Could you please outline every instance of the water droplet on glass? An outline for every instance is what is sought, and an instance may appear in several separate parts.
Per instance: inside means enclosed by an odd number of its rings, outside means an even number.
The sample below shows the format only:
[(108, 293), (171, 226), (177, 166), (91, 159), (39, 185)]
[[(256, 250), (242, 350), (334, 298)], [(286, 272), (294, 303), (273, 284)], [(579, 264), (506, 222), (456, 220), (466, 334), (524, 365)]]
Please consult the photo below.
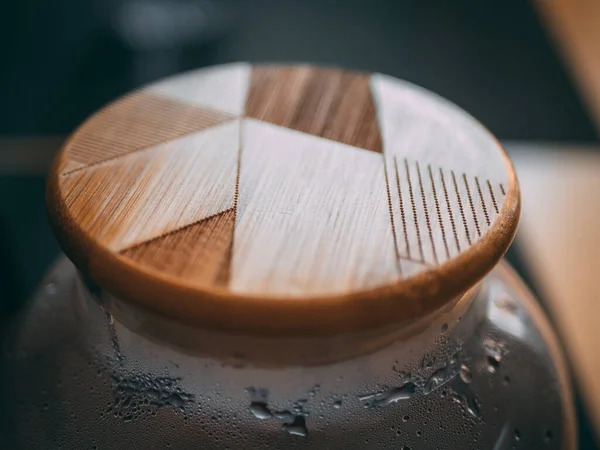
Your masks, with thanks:
[(487, 368), (490, 373), (495, 373), (499, 367), (503, 354), (504, 349), (502, 345), (494, 340), (490, 338), (486, 338), (483, 342), (486, 356)]
[(519, 430), (517, 429), (515, 429), (514, 434), (515, 439), (517, 442), (520, 441), (521, 437), (521, 434)]
[(458, 403), (464, 404), (468, 412), (474, 417), (480, 417), (481, 411), (481, 406), (478, 399), (472, 389), (470, 384), (466, 383), (461, 377), (456, 377), (449, 386), (453, 392), (452, 398)]
[(553, 438), (554, 436), (554, 432), (553, 434), (552, 430), (546, 430), (545, 435), (545, 440), (546, 442), (550, 442)]
[(50, 295), (53, 295), (57, 293), (58, 289), (57, 288), (57, 284), (53, 281), (51, 281), (47, 283), (45, 287), (45, 292)]
[(402, 420), (404, 421), (402, 422), (406, 422), (410, 420), (410, 416), (406, 415), (405, 415)]
[(172, 405), (178, 407), (182, 407), (184, 404), (184, 402), (181, 396), (176, 393), (171, 395), (169, 401), (171, 404)]
[(342, 401), (340, 400), (336, 400), (335, 402), (334, 400), (333, 407), (336, 409), (340, 409), (342, 405)]
[(509, 384), (510, 383), (510, 379), (509, 376), (505, 376), (502, 384), (505, 386)]
[(305, 437), (308, 435), (308, 430), (307, 430), (305, 418), (302, 416), (295, 416), (293, 423), (285, 423), (283, 426), (290, 435)]
[(271, 412), (266, 404), (262, 402), (252, 402), (250, 406), (250, 411), (257, 419), (264, 420), (269, 419), (273, 416)]
[(460, 370), (460, 376), (463, 382), (468, 383), (466, 384), (471, 383), (472, 379), (472, 375), (470, 369), (464, 364), (462, 364)]
[(432, 356), (428, 355), (427, 355), (423, 358), (422, 363), (422, 365), (421, 365), (423, 369), (427, 369), (433, 367), (434, 363), (434, 360)]
[(441, 332), (444, 333), (448, 330), (448, 325), (449, 324), (445, 323), (441, 326)]
[(416, 385), (412, 382), (406, 382), (403, 386), (389, 390), (389, 391), (359, 396), (359, 400), (363, 402), (366, 408), (384, 407), (402, 400), (405, 400), (411, 398), (415, 391)]
[(272, 414), (277, 418), (290, 422), (294, 421), (295, 415), (290, 412), (286, 410), (284, 411), (277, 411)]
[(487, 369), (489, 373), (495, 373), (499, 367), (500, 363), (500, 361), (497, 357), (493, 356), (488, 356), (487, 359)]
[(425, 383), (423, 389), (424, 394), (427, 395), (438, 389), (447, 383), (455, 377), (458, 371), (457, 364), (457, 359), (456, 354), (452, 359), (441, 368), (434, 372), (430, 377)]

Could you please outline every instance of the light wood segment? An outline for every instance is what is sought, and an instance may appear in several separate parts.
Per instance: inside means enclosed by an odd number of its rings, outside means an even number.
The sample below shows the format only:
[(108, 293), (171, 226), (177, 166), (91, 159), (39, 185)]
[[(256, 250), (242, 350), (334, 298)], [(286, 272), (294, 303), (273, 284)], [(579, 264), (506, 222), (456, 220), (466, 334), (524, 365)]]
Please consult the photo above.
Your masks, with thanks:
[(182, 104), (159, 95), (143, 92), (136, 92), (115, 102), (99, 112), (86, 122), (80, 128), (67, 143), (60, 159), (60, 173), (68, 173), (142, 149), (160, 144), (185, 135), (211, 127), (230, 120), (232, 116), (218, 111)]
[(142, 265), (153, 269), (160, 273), (165, 273), (185, 280), (192, 284), (207, 287), (216, 286), (227, 287), (229, 283), (235, 220), (235, 212), (233, 208), (178, 230), (122, 251), (121, 254)]
[(400, 279), (389, 216), (382, 155), (247, 118), (242, 131), (243, 150), (241, 161), (238, 207), (231, 284), (231, 289), (238, 292), (295, 296), (342, 293), (393, 283)]
[(477, 176), (481, 179), (490, 179), (493, 183), (507, 183), (507, 167), (498, 143), (490, 133), (468, 114), (442, 98), (409, 83), (382, 74), (373, 74), (370, 81), (381, 129), (385, 155), (413, 161), (418, 160), (422, 167), (432, 163), (449, 171), (453, 170), (461, 177), (463, 172), (472, 177)]
[(251, 66), (245, 63), (223, 65), (192, 71), (166, 78), (147, 87), (147, 91), (161, 94), (176, 101), (211, 109), (235, 116), (240, 116), (243, 112), (245, 105), (250, 78)]
[[(382, 131), (388, 183), (396, 186), (390, 186), (390, 201), (394, 218), (395, 235), (405, 239), (397, 239), (400, 256), (420, 260), (434, 266), (456, 257), (474, 244), (489, 231), (499, 213), (491, 212), (494, 204), (487, 192), (481, 191), (481, 179), (498, 188), (501, 183), (507, 183), (507, 169), (497, 143), (474, 119), (442, 99), (432, 95), (425, 95), (419, 88), (383, 75), (372, 75), (371, 83)], [(503, 196), (495, 199), (498, 212), (502, 209), (505, 200)]]
[(569, 67), (577, 80), (584, 101), (589, 108), (595, 120), (596, 128), (600, 133), (600, 3), (596, 0), (538, 0), (534, 2), (548, 26)]
[(307, 66), (291, 67), (254, 67), (246, 109), (246, 116), (353, 146), (381, 153), (382, 147), (375, 108), (369, 86), (369, 75), (352, 73), (334, 69), (319, 69)]
[[(497, 263), (514, 237), (519, 213), (519, 190), (512, 167), (494, 138), (470, 116), (427, 91), (381, 75), (365, 75), (305, 66), (241, 69), (236, 64), (228, 75), (226, 68), (196, 71), (148, 87), (133, 96), (156, 96), (173, 104), (169, 125), (183, 107), (199, 111), (207, 105), (223, 108), (222, 122), (181, 135), (177, 124), (163, 128), (175, 134), (163, 142), (108, 156), (92, 137), (86, 143), (95, 162), (64, 172), (64, 165), (81, 138), (80, 130), (66, 143), (48, 180), (48, 202), (51, 221), (64, 250), (84, 272), (111, 293), (184, 322), (233, 331), (275, 335), (322, 335), (368, 330), (423, 318), (464, 293)], [(121, 110), (109, 107), (89, 120), (82, 128), (112, 125)], [(116, 147), (150, 138), (144, 135), (131, 138), (124, 129), (120, 135), (112, 131)], [(144, 124), (145, 114), (135, 116), (136, 129), (159, 127), (154, 111), (146, 111), (151, 125)], [(243, 115), (233, 119), (226, 111), (240, 113), (239, 99), (247, 94)]]
[(239, 122), (237, 120), (210, 129), (183, 137), (162, 145), (127, 155), (62, 177), (60, 182), (62, 194), (72, 220), (102, 245), (113, 251), (119, 251), (171, 232), (233, 207), (234, 203), (237, 169)]

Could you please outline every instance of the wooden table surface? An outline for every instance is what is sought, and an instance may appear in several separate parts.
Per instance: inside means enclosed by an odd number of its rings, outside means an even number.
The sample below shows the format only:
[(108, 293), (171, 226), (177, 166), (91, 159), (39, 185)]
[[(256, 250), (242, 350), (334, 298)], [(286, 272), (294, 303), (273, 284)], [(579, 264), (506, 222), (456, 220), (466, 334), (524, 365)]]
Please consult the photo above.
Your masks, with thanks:
[(526, 263), (559, 332), (572, 366), (582, 399), (598, 434), (600, 427), (600, 386), (595, 375), (600, 371), (600, 351), (596, 348), (600, 338), (600, 188), (600, 153), (560, 147), (560, 151), (536, 151), (529, 146), (509, 146), (509, 153), (516, 167), (522, 191), (523, 210), (517, 240)]

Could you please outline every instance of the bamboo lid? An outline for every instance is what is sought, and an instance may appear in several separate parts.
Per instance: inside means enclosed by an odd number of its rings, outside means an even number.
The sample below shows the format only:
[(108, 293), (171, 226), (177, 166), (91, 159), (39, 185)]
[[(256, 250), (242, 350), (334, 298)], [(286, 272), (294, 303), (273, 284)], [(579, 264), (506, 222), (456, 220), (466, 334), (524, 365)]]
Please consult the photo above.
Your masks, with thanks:
[(148, 86), (115, 101), (91, 117), (69, 138), (56, 160), (48, 184), (48, 205), (51, 221), (64, 250), (80, 269), (113, 294), (187, 323), (232, 330), (270, 334), (319, 335), (372, 329), (423, 317), (471, 287), (497, 263), (510, 244), (516, 230), (520, 205), (518, 184), (511, 164), (493, 136), (462, 110), (430, 92), (388, 76), (302, 66), (259, 66), (232, 64), (185, 73)]

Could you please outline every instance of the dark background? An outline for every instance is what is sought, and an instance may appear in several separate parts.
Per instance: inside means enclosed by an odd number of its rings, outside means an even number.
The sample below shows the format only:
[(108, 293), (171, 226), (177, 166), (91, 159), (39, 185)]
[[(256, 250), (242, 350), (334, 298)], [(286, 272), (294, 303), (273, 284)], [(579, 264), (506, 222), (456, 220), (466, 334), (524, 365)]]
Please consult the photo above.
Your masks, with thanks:
[[(419, 84), (450, 99), (482, 121), (501, 140), (597, 144), (598, 137), (575, 88), (532, 6), (524, 0), (403, 1), (399, 0), (273, 0), (269, 1), (135, 0), (0, 0), (0, 138), (66, 135), (92, 112), (116, 97), (146, 82), (183, 70), (236, 60), (312, 62), (387, 73)], [(0, 171), (0, 315), (16, 310), (60, 251), (44, 219), (44, 175)], [(592, 448), (592, 438), (586, 418), (582, 415), (580, 448)], [(516, 248), (508, 256), (528, 281), (527, 268), (522, 265)]]

